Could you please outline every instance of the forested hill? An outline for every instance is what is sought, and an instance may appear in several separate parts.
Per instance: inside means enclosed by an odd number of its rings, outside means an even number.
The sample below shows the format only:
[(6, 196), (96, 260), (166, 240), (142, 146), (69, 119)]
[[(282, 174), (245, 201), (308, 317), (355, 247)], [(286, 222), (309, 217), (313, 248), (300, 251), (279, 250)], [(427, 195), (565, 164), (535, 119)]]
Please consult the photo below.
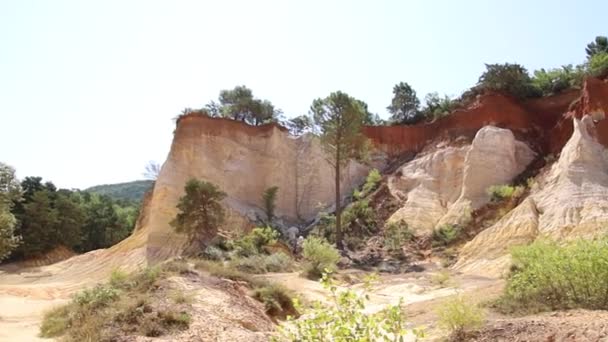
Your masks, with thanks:
[(128, 200), (140, 202), (145, 194), (152, 186), (154, 182), (151, 180), (140, 180), (131, 182), (112, 184), (108, 184), (95, 186), (85, 189), (85, 191), (109, 196), (114, 199)]

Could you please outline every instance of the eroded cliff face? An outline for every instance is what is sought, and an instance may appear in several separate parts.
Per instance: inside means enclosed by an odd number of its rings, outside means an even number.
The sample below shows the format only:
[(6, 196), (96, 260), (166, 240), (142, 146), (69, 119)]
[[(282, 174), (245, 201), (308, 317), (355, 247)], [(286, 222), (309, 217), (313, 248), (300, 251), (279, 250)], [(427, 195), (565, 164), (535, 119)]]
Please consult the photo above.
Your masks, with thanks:
[(464, 272), (490, 276), (499, 276), (505, 272), (510, 262), (509, 247), (529, 243), (542, 236), (555, 240), (566, 240), (578, 237), (590, 238), (605, 233), (608, 225), (608, 151), (598, 140), (597, 131), (591, 116), (584, 116), (581, 120), (573, 119), (573, 135), (562, 150), (559, 160), (553, 164), (549, 173), (534, 186), (531, 195), (517, 207), (492, 226), (479, 234), (463, 247), (455, 268)]
[(445, 224), (459, 224), (468, 219), (472, 211), (487, 203), (490, 198), (486, 190), (492, 185), (507, 184), (523, 171), (536, 155), (525, 143), (518, 141), (510, 130), (487, 126), (477, 132), (471, 145), (459, 147), (444, 147), (408, 162), (389, 178), (389, 188), (393, 196), (403, 201), (403, 205), (389, 218), (388, 222), (401, 221), (407, 222), (409, 227), (420, 234), (429, 234), (436, 228)]
[[(322, 209), (335, 204), (334, 170), (326, 160), (318, 141), (309, 135), (294, 138), (278, 125), (267, 125), (255, 127), (231, 120), (192, 115), (180, 118), (169, 155), (161, 170), (149, 202), (148, 216), (143, 229), (148, 231), (148, 259), (155, 259), (178, 253), (183, 248), (184, 238), (175, 234), (169, 224), (177, 212), (176, 205), (183, 192), (184, 185), (191, 177), (211, 182), (219, 186), (227, 195), (224, 204), (229, 213), (228, 220), (222, 229), (226, 231), (248, 230), (257, 215), (262, 215), (262, 192), (272, 186), (279, 186), (275, 214), (287, 222), (306, 221), (312, 219)], [(345, 170), (342, 181), (343, 194), (347, 194), (360, 184), (371, 167), (352, 162)], [(382, 158), (376, 160), (376, 166), (382, 167)]]

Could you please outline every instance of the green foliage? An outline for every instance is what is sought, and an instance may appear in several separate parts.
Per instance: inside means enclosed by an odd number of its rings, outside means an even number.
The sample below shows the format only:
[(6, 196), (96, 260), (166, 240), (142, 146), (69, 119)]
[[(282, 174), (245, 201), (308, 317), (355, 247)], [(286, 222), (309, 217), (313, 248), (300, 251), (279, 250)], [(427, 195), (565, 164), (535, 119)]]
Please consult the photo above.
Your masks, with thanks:
[(115, 200), (121, 200), (133, 202), (141, 202), (146, 192), (153, 188), (154, 180), (139, 180), (130, 182), (113, 184), (99, 185), (85, 189), (84, 191), (101, 195), (107, 196)]
[(504, 64), (486, 64), (486, 71), (480, 76), (477, 87), (482, 90), (487, 90), (501, 92), (512, 95), (517, 98), (525, 98), (538, 96), (538, 90), (533, 86), (532, 81), (527, 71), (522, 65), (506, 63)]
[(251, 232), (237, 240), (233, 241), (233, 247), (235, 252), (238, 256), (245, 257), (260, 254), (264, 252), (263, 247), (276, 243), (279, 236), (279, 233), (271, 227), (256, 227)]
[(392, 123), (399, 124), (412, 124), (418, 122), (422, 117), (419, 111), (420, 101), (417, 96), (415, 91), (407, 82), (401, 82), (393, 87), (393, 97), (390, 105), (387, 109), (391, 115), (390, 120)]
[(384, 228), (384, 245), (387, 250), (391, 253), (401, 255), (402, 253), (402, 248), (407, 242), (411, 241), (414, 236), (413, 232), (409, 229), (408, 224), (404, 221), (398, 221), (396, 222), (391, 222), (386, 224)]
[(276, 186), (272, 186), (264, 191), (262, 198), (264, 204), (264, 208), (267, 218), (267, 222), (271, 222), (274, 217), (274, 213), (276, 206), (276, 201), (277, 195), (279, 188)]
[(301, 115), (288, 120), (284, 124), (288, 129), (292, 135), (296, 135), (297, 136), (312, 130), (313, 123), (311, 117), (308, 115)]
[(372, 169), (369, 173), (363, 186), (359, 197), (363, 197), (369, 194), (377, 188), (379, 184), (382, 179), (382, 176), (380, 172), (376, 169)]
[(294, 263), (291, 257), (281, 252), (272, 254), (268, 255), (259, 254), (261, 255), (253, 255), (243, 258), (235, 258), (229, 262), (230, 265), (240, 271), (253, 274), (261, 274), (269, 272), (289, 272), (294, 270)]
[(519, 311), (528, 308), (556, 310), (578, 308), (607, 310), (608, 306), (608, 239), (604, 238), (596, 240), (586, 240), (580, 239), (559, 245), (555, 242), (540, 240), (529, 245), (513, 248), (512, 253), (513, 265), (511, 273), (508, 277), (506, 291), (500, 302), (503, 311)]
[(608, 52), (601, 52), (596, 54), (589, 58), (588, 66), (589, 72), (592, 76), (598, 77), (605, 76), (608, 72)]
[(443, 328), (449, 331), (453, 340), (462, 341), (466, 340), (466, 332), (470, 330), (479, 328), (483, 323), (485, 314), (482, 309), (475, 305), (468, 303), (466, 299), (461, 295), (457, 295), (449, 298), (443, 302), (441, 304), (437, 309), (437, 314), (439, 318), (439, 325)]
[(434, 120), (450, 114), (456, 108), (457, 104), (456, 102), (446, 95), (441, 98), (437, 92), (433, 92), (426, 95), (424, 100), (425, 104), (421, 111), (421, 115), (428, 120)]
[(179, 211), (175, 218), (169, 224), (175, 228), (176, 232), (188, 235), (190, 241), (201, 246), (207, 241), (216, 235), (218, 229), (223, 223), (225, 219), (225, 212), (220, 202), (226, 197), (226, 194), (220, 190), (217, 186), (211, 183), (194, 179), (190, 179), (185, 186), (185, 195), (180, 198), (177, 205)]
[(343, 237), (341, 220), (342, 210), (341, 204), (342, 198), (340, 190), (341, 168), (346, 166), (351, 159), (366, 159), (369, 142), (361, 131), (367, 112), (362, 101), (357, 100), (342, 92), (338, 91), (330, 94), (326, 99), (314, 99), (311, 110), (315, 124), (321, 131), (320, 140), (326, 153), (328, 162), (335, 168), (335, 187), (336, 191), (335, 202), (336, 223), (335, 227), (336, 241), (339, 248), (343, 248)]
[(222, 116), (231, 118), (238, 121), (242, 121), (254, 125), (258, 125), (273, 121), (279, 113), (269, 101), (254, 98), (251, 90), (245, 86), (237, 86), (233, 89), (220, 91), (219, 100), (220, 105), (218, 109)]
[(604, 36), (597, 36), (594, 41), (588, 44), (585, 50), (586, 50), (587, 56), (590, 60), (592, 58), (596, 55), (602, 53), (608, 53), (608, 38)]
[(537, 88), (540, 93), (544, 96), (554, 95), (571, 88), (583, 86), (582, 84), (585, 73), (584, 67), (581, 65), (574, 67), (571, 65), (565, 65), (560, 68), (545, 70), (544, 68), (534, 71), (534, 77), (532, 81), (533, 86)]
[[(405, 324), (405, 316), (401, 307), (401, 301), (396, 305), (389, 305), (379, 312), (371, 314), (365, 312), (366, 303), (369, 299), (367, 293), (359, 294), (352, 290), (339, 291), (336, 285), (332, 283), (328, 274), (323, 274), (322, 283), (331, 293), (332, 305), (327, 306), (319, 302), (313, 303), (312, 308), (303, 314), (300, 319), (288, 318), (288, 322), (279, 327), (278, 335), (273, 338), (274, 341), (299, 341), (303, 342), (330, 341), (340, 342), (355, 341), (403, 341), (406, 336), (412, 334), (416, 337), (423, 337), (423, 332), (418, 330), (407, 331)], [(370, 289), (368, 283), (366, 290)], [(299, 305), (295, 305), (298, 310)]]
[(302, 254), (305, 261), (304, 273), (307, 277), (314, 278), (318, 278), (325, 272), (334, 272), (337, 268), (337, 264), (340, 258), (339, 251), (332, 245), (328, 243), (325, 239), (313, 236), (308, 236), (303, 243), (303, 250)]
[(447, 246), (452, 242), (457, 239), (460, 233), (460, 229), (458, 226), (450, 224), (446, 224), (433, 231), (432, 238), (432, 244), (434, 247), (443, 246)]
[(15, 234), (15, 228), (17, 221), (14, 215), (11, 211), (13, 207), (13, 203), (21, 201), (21, 187), (15, 176), (15, 170), (10, 166), (0, 162), (0, 263), (3, 259), (7, 258), (18, 245), (21, 239), (21, 237)]
[(77, 293), (74, 297), (74, 302), (81, 306), (88, 306), (93, 309), (95, 309), (107, 306), (113, 301), (117, 299), (119, 295), (119, 291), (115, 288), (110, 286), (99, 285), (91, 289), (86, 289), (81, 292)]
[(491, 201), (496, 202), (514, 197), (516, 198), (521, 196), (525, 189), (523, 186), (498, 185), (497, 185), (488, 188), (487, 191), (491, 197)]
[(253, 292), (253, 297), (260, 302), (264, 303), (267, 314), (273, 317), (285, 317), (289, 314), (293, 314), (297, 313), (292, 300), (293, 294), (283, 286), (275, 283), (268, 283), (255, 288)]

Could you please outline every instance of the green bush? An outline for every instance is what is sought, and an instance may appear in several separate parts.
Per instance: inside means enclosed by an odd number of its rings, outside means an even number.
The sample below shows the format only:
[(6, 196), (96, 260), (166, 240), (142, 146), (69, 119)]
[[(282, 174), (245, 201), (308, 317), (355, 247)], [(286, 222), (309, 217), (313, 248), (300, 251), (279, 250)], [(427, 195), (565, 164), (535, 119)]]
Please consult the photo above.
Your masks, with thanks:
[(254, 255), (247, 257), (234, 259), (230, 261), (230, 265), (243, 272), (255, 274), (260, 274), (268, 272), (288, 272), (293, 270), (294, 266), (294, 262), (289, 256), (281, 252), (280, 252), (269, 255)]
[(276, 207), (276, 202), (277, 194), (279, 189), (276, 185), (265, 190), (262, 196), (263, 203), (267, 221), (269, 223), (273, 220), (274, 216), (274, 212)]
[(596, 240), (577, 240), (560, 245), (555, 242), (545, 241), (537, 241), (527, 246), (516, 247), (512, 250), (513, 266), (507, 281), (506, 292), (498, 303), (502, 311), (525, 311), (526, 307), (531, 307), (536, 310), (581, 308), (590, 309), (608, 309), (608, 238)]
[(210, 260), (219, 261), (224, 259), (225, 257), (225, 252), (221, 249), (218, 247), (214, 245), (208, 245), (204, 250), (202, 256), (207, 259)]
[(258, 227), (253, 229), (250, 233), (233, 242), (235, 253), (240, 256), (245, 257), (263, 253), (263, 247), (272, 244), (276, 243), (279, 236), (279, 233), (271, 227)]
[(447, 224), (433, 231), (432, 238), (432, 244), (434, 247), (445, 246), (449, 245), (452, 242), (457, 239), (460, 233), (460, 229), (458, 226)]
[(440, 287), (445, 287), (451, 285), (452, 281), (451, 275), (450, 275), (449, 271), (445, 270), (440, 270), (440, 271), (436, 273), (431, 276), (431, 283), (432, 283)]
[(325, 272), (332, 272), (336, 270), (338, 260), (339, 262), (340, 256), (339, 251), (332, 245), (325, 240), (325, 239), (313, 236), (308, 236), (303, 244), (303, 252), (302, 252), (305, 263), (304, 271), (305, 275), (311, 278), (318, 278)]
[(440, 326), (448, 331), (451, 335), (452, 340), (461, 341), (466, 340), (466, 332), (469, 330), (480, 328), (484, 320), (484, 312), (478, 306), (468, 303), (463, 296), (459, 295), (447, 299), (437, 308), (438, 322)]
[(521, 196), (524, 192), (525, 188), (521, 186), (499, 185), (488, 187), (487, 192), (491, 197), (491, 202), (496, 202), (513, 197), (517, 198)]
[(538, 89), (543, 96), (553, 95), (574, 87), (581, 87), (585, 73), (584, 66), (580, 65), (574, 67), (571, 65), (566, 65), (559, 68), (546, 70), (544, 69), (536, 70), (534, 73), (534, 77), (532, 80), (533, 85)]
[(588, 67), (589, 73), (593, 76), (598, 77), (606, 75), (608, 71), (608, 53), (604, 52), (601, 52), (594, 55), (589, 58)]
[(118, 298), (119, 292), (117, 289), (110, 286), (98, 285), (91, 289), (86, 289), (76, 294), (73, 299), (74, 299), (75, 303), (81, 306), (88, 306), (94, 309), (104, 307), (108, 305), (113, 301)]
[(379, 184), (382, 179), (382, 176), (378, 169), (372, 169), (366, 178), (366, 181), (362, 188), (362, 192), (366, 195), (370, 193), (377, 188)]
[[(327, 306), (320, 302), (313, 303), (312, 308), (305, 312), (300, 319), (288, 318), (288, 322), (279, 327), (278, 334), (274, 336), (273, 341), (296, 341), (305, 342), (328, 341), (342, 342), (353, 341), (403, 341), (406, 336), (412, 334), (419, 338), (423, 336), (422, 331), (416, 330), (408, 331), (405, 326), (405, 318), (401, 307), (402, 302), (396, 305), (390, 305), (378, 312), (370, 314), (365, 312), (368, 297), (366, 293), (360, 294), (350, 289), (339, 293), (337, 287), (333, 284), (327, 274), (323, 274), (322, 283), (333, 295), (329, 297), (333, 300), (332, 305)], [(297, 301), (296, 308), (300, 309)]]
[(399, 221), (385, 224), (384, 233), (384, 245), (387, 250), (391, 253), (397, 253), (401, 254), (402, 248), (407, 242), (411, 241), (414, 235), (410, 229), (405, 221)]
[(509, 94), (518, 98), (524, 98), (540, 96), (539, 91), (535, 88), (527, 71), (522, 65), (506, 63), (504, 64), (486, 64), (486, 70), (480, 77), (478, 83), (477, 88), (484, 90), (496, 91)]
[(292, 315), (297, 314), (297, 310), (295, 308), (292, 300), (293, 294), (288, 290), (284, 286), (272, 283), (270, 283), (254, 288), (253, 297), (260, 302), (264, 303), (266, 311), (271, 317), (280, 317), (284, 318), (288, 315)]

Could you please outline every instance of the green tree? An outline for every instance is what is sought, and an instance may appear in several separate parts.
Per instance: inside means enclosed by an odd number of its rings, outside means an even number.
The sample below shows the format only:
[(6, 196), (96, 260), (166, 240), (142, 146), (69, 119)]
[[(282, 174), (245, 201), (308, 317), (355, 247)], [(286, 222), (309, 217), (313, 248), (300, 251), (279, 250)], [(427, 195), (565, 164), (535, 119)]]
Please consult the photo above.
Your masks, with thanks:
[(219, 107), (214, 103), (209, 105), (213, 112), (221, 112), (224, 117), (228, 117), (238, 121), (242, 121), (254, 125), (258, 125), (273, 121), (278, 112), (269, 100), (262, 100), (254, 98), (252, 91), (245, 86), (238, 86), (230, 90), (221, 90), (219, 98)]
[(262, 198), (267, 219), (268, 224), (273, 220), (274, 216), (274, 212), (276, 207), (276, 201), (277, 195), (279, 188), (276, 186), (272, 186), (264, 191)]
[(327, 160), (334, 167), (335, 173), (336, 241), (338, 248), (343, 249), (343, 238), (341, 222), (342, 204), (340, 182), (342, 168), (346, 166), (351, 159), (361, 159), (365, 157), (369, 140), (361, 133), (361, 128), (364, 122), (366, 114), (359, 101), (342, 92), (338, 91), (331, 94), (324, 99), (314, 99), (311, 109), (315, 123), (321, 130), (320, 141), (328, 156)]
[(175, 228), (176, 232), (186, 234), (191, 242), (198, 244), (198, 247), (202, 246), (211, 238), (215, 236), (219, 227), (223, 224), (225, 217), (225, 212), (220, 202), (226, 197), (226, 194), (220, 190), (217, 186), (211, 183), (194, 179), (190, 179), (185, 186), (185, 195), (180, 198), (177, 205), (178, 213), (174, 219), (169, 224)]
[(437, 92), (433, 92), (426, 95), (424, 100), (425, 102), (424, 108), (421, 111), (421, 115), (428, 120), (432, 120), (448, 115), (455, 108), (455, 103), (445, 94), (442, 98)]
[(588, 70), (591, 75), (596, 77), (600, 77), (605, 76), (608, 71), (608, 53), (604, 52), (600, 52), (595, 54), (589, 58), (588, 66)]
[(72, 249), (79, 247), (82, 241), (82, 227), (84, 226), (86, 217), (83, 209), (78, 202), (74, 200), (69, 191), (60, 191), (58, 194), (54, 204), (55, 209), (58, 214), (56, 228), (57, 238), (61, 244)]
[(477, 87), (482, 90), (486, 90), (506, 93), (521, 99), (540, 95), (532, 83), (532, 80), (524, 67), (518, 64), (504, 63), (506, 64), (486, 64), (486, 71), (480, 76)]
[(571, 65), (565, 65), (560, 68), (544, 70), (544, 68), (534, 71), (534, 76), (532, 80), (532, 83), (544, 97), (545, 96), (556, 94), (573, 87), (581, 86), (585, 74), (584, 66), (580, 65), (575, 67)]
[(58, 215), (52, 204), (50, 191), (45, 189), (35, 192), (24, 206), (23, 214), (20, 218), (21, 225), (19, 231), (24, 242), (19, 246), (18, 251), (21, 256), (27, 256), (38, 255), (47, 251), (56, 245), (57, 239), (55, 230), (58, 223)]
[(301, 115), (288, 120), (285, 124), (286, 128), (290, 131), (291, 134), (296, 135), (300, 135), (312, 129), (312, 121), (309, 115)]
[(0, 261), (8, 257), (18, 245), (20, 241), (20, 236), (15, 236), (15, 228), (17, 221), (15, 217), (11, 212), (14, 202), (20, 201), (21, 197), (21, 190), (20, 185), (16, 178), (14, 169), (8, 165), (0, 162)]
[(605, 36), (597, 36), (594, 41), (588, 44), (586, 48), (587, 57), (590, 59), (595, 55), (599, 53), (608, 53), (608, 38)]
[(409, 124), (414, 123), (420, 120), (419, 110), (420, 102), (414, 89), (406, 82), (401, 82), (393, 87), (393, 98), (390, 105), (386, 108), (391, 114), (390, 121), (394, 123), (405, 124)]

